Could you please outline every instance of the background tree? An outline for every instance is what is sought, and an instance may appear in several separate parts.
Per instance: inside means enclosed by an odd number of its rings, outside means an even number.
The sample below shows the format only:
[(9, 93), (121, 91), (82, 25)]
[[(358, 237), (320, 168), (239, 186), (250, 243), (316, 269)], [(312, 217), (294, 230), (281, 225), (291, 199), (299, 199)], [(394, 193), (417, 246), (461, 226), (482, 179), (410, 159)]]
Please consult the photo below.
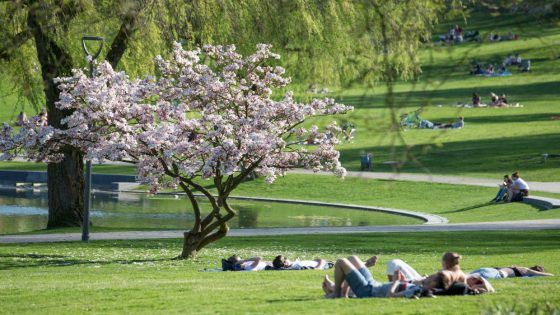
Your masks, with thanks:
[[(271, 98), (274, 89), (285, 87), (290, 80), (284, 76), (285, 70), (275, 64), (279, 56), (269, 51), (271, 46), (260, 44), (254, 54), (244, 57), (237, 53), (234, 46), (205, 46), (203, 50), (186, 51), (177, 43), (171, 60), (156, 58), (160, 78), (148, 77), (140, 81), (128, 79), (124, 72), (115, 72), (107, 62), (100, 64), (96, 78), (91, 79), (78, 70), (73, 77), (62, 79), (60, 109), (74, 111), (61, 122), (68, 128), (43, 127), (32, 121), (24, 125), (15, 135), (7, 124), (0, 138), (0, 150), (6, 159), (21, 154), (33, 159), (54, 161), (64, 158), (60, 148), (71, 146), (86, 152), (89, 158), (123, 161), (137, 164), (138, 177), (151, 184), (154, 193), (163, 185), (182, 189), (190, 200), (195, 223), (185, 235), (181, 258), (193, 257), (208, 244), (224, 237), (229, 230), (228, 223), (237, 213), (229, 204), (228, 197), (250, 173), (255, 172), (265, 175), (268, 182), (273, 182), (277, 175), (293, 167), (304, 167), (315, 171), (328, 170), (341, 177), (346, 173), (338, 160), (339, 154), (334, 148), (341, 129), (334, 123), (322, 134), (315, 125), (305, 129), (302, 124), (310, 117), (345, 113), (353, 108), (335, 103), (333, 99), (315, 100), (308, 104), (298, 103), (288, 91), (281, 100), (276, 101)], [(200, 207), (194, 192), (201, 192), (211, 205), (207, 212)], [(315, 147), (306, 147), (304, 143), (314, 143)], [(214, 189), (208, 189), (208, 182), (212, 183)]]
[[(8, 32), (4, 33), (6, 46), (0, 51), (0, 57), (8, 63), (6, 72), (23, 70), (23, 78), (16, 74), (17, 83), (26, 87), (23, 92), (36, 107), (46, 107), (48, 114), (48, 123), (56, 128), (63, 128), (60, 122), (63, 118), (71, 114), (73, 110), (60, 110), (54, 104), (59, 98), (59, 92), (53, 79), (60, 76), (70, 75), (75, 63), (77, 50), (75, 46), (79, 44), (80, 33), (76, 34), (74, 24), (87, 26), (96, 13), (106, 13), (108, 8), (100, 7), (98, 11), (92, 9), (93, 4), (85, 1), (15, 1), (4, 5), (4, 15), (10, 19), (12, 35)], [(49, 163), (47, 168), (48, 176), (49, 216), (47, 227), (78, 226), (82, 223), (83, 201), (83, 154), (71, 146), (60, 147), (63, 157), (58, 163)], [(140, 23), (142, 10), (148, 5), (149, 1), (123, 2), (115, 6), (123, 12), (116, 17), (120, 22), (120, 27), (112, 39), (106, 58), (113, 65), (117, 65), (126, 50), (131, 37)], [(39, 67), (42, 80), (37, 80), (30, 72)], [(36, 53), (31, 53), (29, 46), (34, 46)], [(11, 69), (10, 62), (20, 63)], [(44, 98), (38, 94), (43, 90)], [(87, 34), (83, 28), (81, 34)], [(29, 45), (29, 41), (33, 41), (33, 45)]]

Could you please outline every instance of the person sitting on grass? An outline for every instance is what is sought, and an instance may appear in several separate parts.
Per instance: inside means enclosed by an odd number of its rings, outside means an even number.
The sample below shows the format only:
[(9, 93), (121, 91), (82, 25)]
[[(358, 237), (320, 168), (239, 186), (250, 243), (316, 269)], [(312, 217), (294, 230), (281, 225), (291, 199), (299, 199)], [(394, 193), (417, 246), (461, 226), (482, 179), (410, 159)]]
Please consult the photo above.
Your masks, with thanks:
[(496, 196), (490, 201), (493, 202), (498, 202), (503, 200), (507, 198), (506, 194), (510, 188), (513, 182), (509, 175), (505, 174), (507, 175), (504, 175), (502, 184), (499, 185), (500, 188)]
[[(402, 275), (403, 279), (407, 281), (417, 281), (421, 280), (425, 278), (425, 276), (421, 276), (417, 271), (405, 262), (400, 259), (394, 259), (389, 261), (387, 265), (387, 276), (389, 281), (395, 280), (394, 275), (398, 272)], [(455, 252), (447, 252), (442, 256), (441, 263), (442, 270), (451, 271), (453, 281), (460, 281), (464, 282), (465, 275), (461, 269), (460, 266), (461, 255)]]
[(481, 101), (480, 97), (477, 93), (473, 93), (472, 99), (472, 103), (473, 107), (481, 107)]
[(470, 73), (471, 74), (475, 75), (480, 74), (484, 74), (484, 70), (482, 68), (482, 64), (475, 60), (473, 60), (472, 65), (472, 67)]
[(485, 279), (498, 279), (518, 277), (526, 277), (549, 276), (553, 276), (553, 274), (545, 272), (543, 267), (539, 265), (534, 265), (536, 266), (528, 267), (513, 266), (507, 267), (483, 268), (476, 269), (468, 274), (471, 275), (478, 275)]
[(21, 111), (19, 115), (17, 116), (15, 124), (17, 126), (23, 126), (23, 124), (28, 122), (28, 119), (26, 114), (24, 113), (26, 112)]
[[(491, 101), (490, 106), (497, 107), (503, 107), (507, 106), (507, 99), (506, 102), (503, 102), (502, 98), (495, 94), (496, 93), (491, 92), (490, 95), (490, 99)], [(504, 99), (505, 99), (505, 95), (503, 94)]]
[(523, 201), (523, 197), (525, 197), (529, 195), (529, 187), (527, 183), (522, 179), (521, 179), (518, 171), (517, 171), (512, 174), (512, 181), (513, 181), (508, 192), (509, 196), (508, 200), (506, 201), (512, 202), (516, 202)]
[(271, 262), (262, 260), (262, 257), (255, 257), (247, 259), (241, 259), (241, 257), (237, 255), (233, 255), (226, 260), (235, 266), (235, 270), (250, 271), (258, 271), (265, 270), (267, 266), (272, 266)]
[(282, 255), (277, 255), (272, 263), (273, 267), (279, 269), (289, 269), (293, 270), (310, 269), (328, 269), (329, 265), (326, 261), (322, 259), (308, 260), (297, 260), (292, 262)]
[(325, 277), (322, 287), (326, 294), (325, 298), (348, 298), (350, 290), (357, 298), (380, 297), (419, 297), (430, 290), (438, 288), (445, 289), (451, 285), (450, 273), (445, 271), (441, 271), (424, 279), (422, 286), (406, 282), (399, 279), (392, 282), (382, 283), (375, 280), (367, 268), (376, 264), (377, 259), (376, 255), (369, 259), (365, 263), (356, 256), (352, 256), (337, 260), (334, 267), (334, 283)]
[[(464, 284), (467, 286), (463, 289), (476, 294), (480, 293), (491, 292), (496, 292), (489, 282), (477, 275), (465, 275), (460, 267), (460, 263), (461, 255), (454, 252), (448, 252), (443, 255), (441, 263), (443, 271), (449, 272), (449, 278), (452, 284)], [(389, 281), (397, 280), (396, 275), (399, 275), (400, 279), (418, 284), (421, 284), (421, 281), (426, 277), (421, 276), (417, 271), (405, 262), (399, 259), (393, 259), (387, 265), (387, 274)], [(452, 293), (443, 293), (449, 295), (461, 294), (461, 292)]]

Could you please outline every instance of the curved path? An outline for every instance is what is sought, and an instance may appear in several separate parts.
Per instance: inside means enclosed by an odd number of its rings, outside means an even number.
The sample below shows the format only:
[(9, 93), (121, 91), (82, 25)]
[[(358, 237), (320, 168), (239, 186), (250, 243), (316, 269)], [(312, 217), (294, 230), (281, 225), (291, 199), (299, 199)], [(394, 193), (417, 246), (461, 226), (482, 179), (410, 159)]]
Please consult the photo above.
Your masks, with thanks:
[[(246, 236), (289, 235), (324, 234), (363, 233), (419, 232), (467, 231), (512, 231), (535, 230), (560, 229), (560, 219), (550, 219), (548, 220), (532, 220), (487, 222), (449, 224), (390, 226), (333, 227), (301, 228), (278, 228), (256, 229), (231, 229), (228, 235), (233, 237)], [(150, 231), (108, 232), (90, 233), (90, 240), (119, 240), (144, 239), (182, 238), (184, 231), (170, 230), (168, 231)], [(20, 235), (0, 236), (0, 243), (34, 243), (76, 241), (81, 241), (81, 233), (67, 233), (65, 234), (50, 234)]]

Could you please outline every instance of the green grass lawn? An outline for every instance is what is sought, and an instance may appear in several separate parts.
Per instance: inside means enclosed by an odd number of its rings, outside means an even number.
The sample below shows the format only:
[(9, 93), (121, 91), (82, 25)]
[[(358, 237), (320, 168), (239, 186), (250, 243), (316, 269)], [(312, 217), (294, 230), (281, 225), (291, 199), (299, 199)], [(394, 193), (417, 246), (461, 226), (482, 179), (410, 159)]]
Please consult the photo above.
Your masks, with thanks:
[(560, 304), (560, 288), (557, 277), (526, 279), (508, 279), (491, 281), (498, 293), (485, 295), (414, 300), (400, 299), (378, 299), (326, 300), (322, 297), (320, 283), (324, 274), (332, 275), (332, 271), (238, 272), (200, 272), (201, 269), (219, 267), (219, 259), (236, 252), (244, 257), (258, 255), (270, 260), (279, 253), (303, 259), (321, 257), (330, 260), (353, 254), (366, 258), (373, 254), (379, 255), (379, 265), (371, 269), (375, 279), (385, 280), (385, 263), (391, 258), (402, 258), (422, 273), (432, 273), (440, 267), (440, 257), (444, 251), (453, 250), (463, 254), (462, 266), (465, 272), (480, 267), (541, 264), (554, 274), (560, 273), (560, 231), (498, 232), (395, 233), (348, 235), (318, 235), (271, 237), (227, 238), (216, 243), (200, 253), (198, 259), (189, 261), (171, 260), (179, 252), (181, 240), (117, 241), (97, 241), (86, 243), (72, 243), (4, 245), (0, 247), (0, 297), (3, 314), (54, 313), (163, 313), (214, 314), (236, 313), (251, 314), (275, 313), (294, 314), (364, 314), (368, 313), (433, 314), (474, 314), (502, 307), (539, 305), (543, 310), (547, 302), (557, 311)]
[[(526, 309), (537, 305), (544, 311), (548, 305), (558, 314), (560, 306), (560, 287), (556, 277), (493, 281), (497, 294), (416, 300), (396, 299), (329, 300), (322, 299), (320, 284), (324, 271), (238, 273), (198, 272), (202, 269), (219, 267), (219, 259), (236, 252), (244, 257), (258, 255), (271, 259), (279, 253), (304, 259), (322, 257), (331, 260), (354, 253), (365, 259), (373, 254), (380, 255), (380, 266), (372, 270), (376, 278), (384, 279), (384, 263), (391, 258), (402, 258), (424, 274), (438, 270), (441, 254), (449, 249), (463, 254), (463, 269), (470, 270), (480, 267), (541, 264), (554, 274), (560, 273), (560, 230), (543, 231), (499, 232), (386, 233), (378, 234), (225, 238), (202, 251), (195, 261), (172, 260), (180, 251), (182, 240), (117, 241), (94, 241), (87, 243), (20, 244), (0, 246), (0, 314), (53, 313), (116, 313), (261, 314), (265, 313), (334, 314), (394, 313), (409, 314), (491, 314), (530, 313)], [(355, 123), (358, 130), (355, 141), (340, 146), (342, 164), (350, 170), (359, 169), (359, 155), (367, 150), (374, 153), (374, 171), (389, 171), (391, 167), (386, 161), (397, 160), (402, 162), (401, 171), (472, 176), (500, 179), (502, 175), (518, 169), (527, 181), (560, 181), (560, 159), (549, 159), (545, 164), (540, 157), (544, 153), (560, 153), (560, 122), (549, 117), (560, 115), (559, 25), (545, 20), (534, 20), (527, 16), (503, 16), (496, 20), (488, 16), (475, 15), (463, 29), (506, 32), (510, 29), (522, 36), (520, 40), (495, 43), (466, 43), (462, 45), (426, 47), (420, 54), (424, 72), (417, 81), (397, 83), (394, 91), (396, 115), (423, 107), (422, 117), (432, 121), (448, 122), (461, 115), (465, 117), (466, 127), (461, 130), (409, 130), (401, 132), (386, 131), (392, 114), (384, 105), (386, 88), (381, 84), (373, 88), (355, 86), (343, 88), (335, 87), (332, 95), (339, 101), (357, 107), (354, 112), (340, 119)], [(235, 195), (302, 199), (381, 206), (429, 212), (449, 218), (452, 223), (464, 222), (559, 218), (560, 210), (541, 210), (525, 204), (487, 204), (496, 192), (496, 188), (347, 178), (343, 181), (325, 176), (290, 175), (269, 186), (258, 180), (244, 183), (235, 191)], [(512, 77), (487, 78), (468, 75), (469, 61), (474, 57), (485, 63), (496, 63), (515, 51), (533, 61), (531, 73), (521, 74), (512, 69)], [(461, 108), (454, 106), (459, 102), (468, 103), (473, 92), (478, 92), (486, 103), (489, 92), (506, 93), (510, 101), (524, 104), (518, 108)], [(21, 169), (44, 170), (45, 165), (16, 162), (2, 162), (0, 169)], [(134, 169), (127, 166), (94, 166), (94, 172), (133, 174)], [(0, 105), (0, 120), (14, 120), (13, 96)], [(456, 20), (440, 26), (441, 33)], [(558, 198), (557, 194), (538, 194)]]
[[(402, 132), (392, 132), (387, 129), (391, 118), (391, 112), (385, 103), (386, 89), (383, 83), (371, 88), (358, 85), (347, 87), (332, 87), (333, 92), (330, 96), (343, 103), (355, 106), (356, 110), (350, 114), (338, 118), (343, 121), (351, 121), (357, 126), (357, 133), (354, 141), (340, 146), (341, 160), (344, 166), (351, 170), (359, 169), (359, 157), (362, 152), (374, 152), (374, 171), (391, 171), (392, 166), (383, 162), (398, 160), (403, 172), (430, 172), (436, 174), (449, 174), (491, 178), (499, 178), (504, 174), (519, 170), (524, 178), (531, 181), (560, 181), (560, 159), (556, 158), (543, 163), (541, 156), (545, 153), (560, 153), (560, 120), (552, 120), (550, 116), (560, 116), (560, 90), (558, 84), (560, 77), (558, 58), (560, 54), (560, 25), (556, 22), (525, 15), (502, 15), (498, 18), (476, 12), (466, 24), (461, 20), (448, 21), (440, 25), (435, 33), (444, 33), (450, 25), (462, 24), (465, 31), (478, 29), (483, 35), (492, 32), (506, 33), (511, 30), (521, 36), (517, 41), (487, 42), (478, 43), (472, 42), (455, 45), (427, 45), (419, 53), (423, 71), (418, 80), (396, 83), (394, 91), (396, 116), (423, 107), (422, 117), (435, 122), (450, 122), (460, 115), (465, 117), (466, 127), (462, 130), (410, 130)], [(469, 75), (470, 61), (474, 58), (484, 63), (499, 64), (508, 54), (520, 53), (523, 58), (532, 60), (532, 73), (519, 73), (512, 67), (513, 76), (489, 78)], [(469, 103), (473, 92), (478, 92), (486, 103), (489, 93), (506, 94), (510, 102), (523, 104), (522, 108), (459, 108), (455, 106), (458, 102)], [(0, 119), (12, 121), (14, 96), (0, 100)], [(134, 169), (124, 166), (94, 167), (94, 172), (115, 173), (132, 173)], [(42, 169), (42, 166), (26, 166), (20, 163), (10, 164), (0, 163), (0, 169)], [(311, 95), (299, 92), (301, 99), (309, 99)], [(317, 120), (318, 124), (325, 124), (326, 120)]]
[[(279, 178), (271, 186), (260, 180), (246, 182), (235, 191), (235, 195), (275, 198), (285, 198), (311, 200), (319, 200), (328, 202), (358, 204), (411, 210), (435, 214), (448, 218), (451, 223), (516, 220), (560, 218), (560, 209), (543, 210), (524, 203), (493, 204), (488, 202), (497, 194), (497, 188), (458, 185), (382, 180), (374, 180), (348, 177), (343, 180), (332, 176), (322, 176), (318, 178), (312, 175), (301, 175), (292, 174)], [(541, 195), (560, 199), (560, 194), (553, 194), (537, 193)]]

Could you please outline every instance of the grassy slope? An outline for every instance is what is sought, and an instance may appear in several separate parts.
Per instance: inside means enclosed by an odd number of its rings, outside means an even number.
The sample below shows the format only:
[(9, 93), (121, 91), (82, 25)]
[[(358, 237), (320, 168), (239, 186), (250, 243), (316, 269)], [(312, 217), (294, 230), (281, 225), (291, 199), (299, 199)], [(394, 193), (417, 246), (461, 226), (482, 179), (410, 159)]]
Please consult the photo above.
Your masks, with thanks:
[[(402, 160), (406, 147), (412, 145), (412, 152), (418, 163), (409, 160), (403, 165), (402, 172), (423, 172), (428, 171), (439, 174), (460, 174), (483, 177), (493, 177), (519, 168), (528, 180), (549, 181), (560, 181), (560, 159), (549, 160), (545, 165), (541, 160), (542, 153), (560, 153), (560, 126), (558, 121), (549, 118), (560, 114), (558, 110), (560, 95), (558, 65), (560, 26), (519, 16), (505, 16), (500, 18), (503, 22), (495, 26), (487, 16), (476, 16), (466, 30), (479, 29), (486, 33), (494, 29), (503, 33), (510, 28), (521, 35), (521, 39), (516, 41), (472, 43), (450, 46), (436, 46), (432, 49), (425, 49), (420, 55), (424, 71), (418, 82), (400, 82), (395, 87), (395, 105), (398, 109), (398, 115), (424, 106), (421, 117), (431, 121), (448, 122), (461, 115), (465, 117), (466, 128), (462, 130), (409, 130), (401, 134), (405, 142), (399, 141), (397, 134), (387, 133), (386, 126), (390, 119), (390, 111), (384, 108), (385, 88), (381, 86), (370, 89), (356, 88), (339, 91), (336, 95), (339, 101), (356, 106), (356, 111), (344, 119), (352, 120), (358, 127), (355, 143), (341, 146), (341, 158), (345, 166), (356, 170), (359, 166), (358, 156), (364, 151), (374, 152), (374, 169), (383, 171), (391, 169), (384, 161), (396, 159), (390, 155), (392, 147), (396, 149), (397, 159)], [(470, 59), (476, 58), (486, 64), (502, 62), (506, 55), (520, 52), (522, 57), (532, 59), (532, 73), (517, 73), (516, 68), (510, 68), (514, 76), (488, 78), (468, 75)], [(473, 92), (477, 92), (487, 103), (489, 92), (506, 93), (510, 102), (523, 104), (524, 108), (459, 108), (455, 106), (458, 102), (469, 103)], [(439, 29), (448, 29), (446, 24)]]
[[(497, 188), (440, 184), (377, 180), (371, 180), (356, 178), (347, 178), (343, 180), (329, 176), (321, 176), (320, 179), (312, 176), (298, 175), (292, 174), (277, 180), (273, 185), (266, 184), (261, 181), (246, 182), (235, 191), (236, 195), (270, 197), (298, 199), (317, 200), (339, 203), (361, 204), (419, 211), (441, 215), (449, 219), (451, 223), (535, 219), (560, 218), (560, 209), (542, 210), (526, 204), (518, 203), (502, 204), (494, 204), (487, 202), (497, 194)], [(559, 198), (558, 194), (554, 194), (550, 197)]]
[(474, 314), (498, 304), (503, 306), (519, 304), (528, 306), (549, 303), (557, 308), (560, 304), (559, 286), (556, 277), (531, 279), (509, 279), (492, 281), (498, 293), (486, 295), (415, 300), (397, 299), (328, 300), (322, 298), (320, 283), (325, 273), (332, 275), (332, 271), (304, 271), (237, 273), (198, 272), (201, 269), (219, 267), (219, 259), (235, 252), (245, 257), (257, 255), (270, 259), (279, 253), (304, 259), (319, 257), (334, 260), (338, 257), (354, 254), (366, 258), (373, 254), (380, 255), (379, 266), (372, 269), (374, 277), (384, 281), (384, 267), (387, 260), (398, 257), (408, 262), (421, 273), (432, 273), (439, 267), (439, 260), (443, 251), (456, 250), (463, 255), (463, 270), (471, 270), (482, 266), (543, 264), (551, 273), (560, 273), (559, 231), (529, 232), (521, 234), (516, 232), (446, 233), (411, 233), (325, 236), (321, 235), (270, 237), (229, 238), (212, 245), (201, 253), (196, 261), (170, 260), (180, 248), (180, 240), (119, 241), (23, 245), (3, 245), (0, 249), (0, 299), (2, 303), (2, 313), (10, 314), (45, 313), (163, 313), (218, 314), (232, 313), (257, 314), (281, 312), (287, 314), (362, 314), (369, 313), (440, 314)]
[[(355, 112), (340, 119), (353, 121), (359, 129), (354, 143), (341, 145), (341, 160), (346, 167), (354, 170), (359, 168), (359, 155), (364, 151), (374, 152), (374, 170), (389, 171), (392, 166), (382, 163), (389, 160), (407, 160), (401, 168), (406, 172), (432, 172), (438, 174), (458, 174), (482, 177), (499, 177), (514, 170), (520, 170), (525, 179), (536, 181), (560, 181), (560, 159), (551, 159), (546, 163), (541, 162), (542, 153), (560, 153), (560, 126), (558, 120), (551, 120), (550, 116), (560, 115), (558, 110), (560, 95), (558, 84), (560, 77), (558, 58), (560, 54), (560, 25), (544, 20), (536, 20), (530, 16), (512, 16), (506, 15), (496, 18), (478, 14), (474, 16), (463, 29), (470, 30), (478, 29), (484, 34), (492, 31), (504, 34), (510, 30), (520, 35), (521, 40), (492, 43), (464, 43), (460, 45), (427, 47), (419, 54), (423, 67), (423, 73), (417, 82), (399, 82), (395, 87), (395, 103), (398, 115), (424, 106), (423, 118), (433, 121), (448, 122), (460, 115), (465, 116), (466, 126), (465, 130), (409, 130), (400, 135), (387, 131), (387, 124), (390, 120), (390, 111), (384, 106), (385, 90), (383, 84), (371, 89), (360, 87), (335, 89), (334, 97), (340, 101), (357, 107)], [(485, 63), (500, 63), (505, 56), (517, 52), (533, 61), (533, 72), (521, 74), (512, 68), (514, 75), (510, 77), (488, 78), (468, 75), (470, 59), (475, 58)], [(523, 108), (481, 109), (463, 109), (452, 106), (459, 102), (468, 102), (475, 91), (483, 97), (483, 102), (488, 102), (489, 92), (506, 93), (510, 101), (524, 104)], [(11, 120), (15, 98), (11, 96), (4, 102), (0, 101), (0, 121)], [(130, 168), (116, 167), (102, 167), (94, 170), (102, 172), (131, 172)], [(0, 168), (36, 168), (21, 165), (0, 163)], [(439, 27), (441, 34), (457, 21), (452, 21)], [(404, 157), (409, 146), (416, 161)], [(394, 148), (397, 156), (390, 155)], [(300, 95), (306, 99), (310, 95)]]

